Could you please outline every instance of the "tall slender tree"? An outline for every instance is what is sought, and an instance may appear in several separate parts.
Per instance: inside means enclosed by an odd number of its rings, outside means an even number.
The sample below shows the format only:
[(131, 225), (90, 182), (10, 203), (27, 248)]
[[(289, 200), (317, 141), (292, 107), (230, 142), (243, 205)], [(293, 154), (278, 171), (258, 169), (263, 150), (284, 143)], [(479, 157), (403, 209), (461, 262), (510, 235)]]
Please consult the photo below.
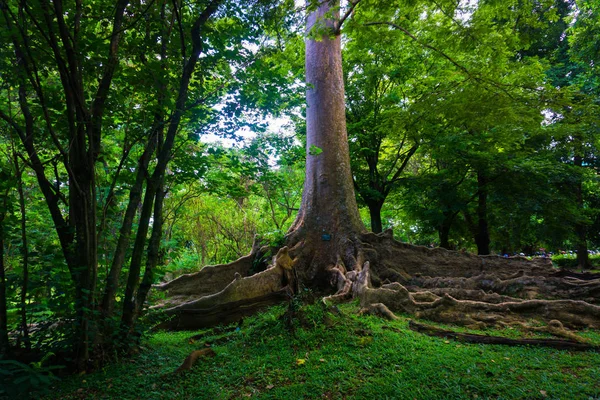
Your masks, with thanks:
[[(205, 122), (213, 118), (209, 105), (225, 92), (233, 73), (229, 61), (242, 63), (242, 39), (251, 40), (261, 34), (256, 23), (278, 4), (258, 1), (239, 3), (205, 0), (189, 4), (179, 1), (131, 2), (127, 0), (91, 2), (82, 1), (42, 0), (32, 2), (0, 0), (1, 37), (9, 45), (0, 47), (2, 63), (10, 72), (2, 71), (2, 77), (8, 84), (1, 87), (0, 120), (3, 127), (11, 130), (20, 143), (17, 150), (35, 176), (49, 210), (75, 293), (74, 352), (78, 369), (85, 369), (91, 358), (94, 345), (109, 344), (117, 319), (126, 344), (140, 314), (157, 264), (162, 226), (162, 210), (169, 164), (186, 127), (197, 121)], [(98, 255), (100, 241), (115, 245), (102, 258)], [(110, 221), (118, 232), (113, 242), (105, 228)], [(106, 273), (98, 268), (100, 259), (111, 264)], [(222, 25), (216, 29), (208, 29), (219, 19)], [(118, 298), (122, 298), (122, 312), (117, 308)]]

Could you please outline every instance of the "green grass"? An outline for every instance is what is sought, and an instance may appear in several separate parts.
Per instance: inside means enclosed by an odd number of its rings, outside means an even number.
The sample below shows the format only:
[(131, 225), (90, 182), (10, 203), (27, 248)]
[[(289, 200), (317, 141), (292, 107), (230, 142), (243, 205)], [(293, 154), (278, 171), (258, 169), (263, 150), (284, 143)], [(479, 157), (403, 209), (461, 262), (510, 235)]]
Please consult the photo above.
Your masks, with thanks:
[[(240, 330), (227, 332), (215, 330), (171, 333), (161, 332), (148, 337), (141, 352), (133, 359), (110, 365), (103, 370), (84, 376), (74, 376), (59, 382), (48, 399), (222, 399), (252, 398), (269, 399), (476, 399), (600, 399), (600, 354), (589, 352), (582, 353), (536, 348), (465, 344), (449, 340), (429, 337), (408, 330), (408, 318), (390, 322), (376, 317), (356, 315), (357, 305), (349, 304), (340, 307), (341, 314), (325, 313), (320, 306), (304, 306), (294, 321), (295, 331), (291, 334), (282, 318), (287, 308), (281, 305), (244, 321)], [(212, 343), (217, 357), (199, 360), (191, 371), (178, 375), (171, 374), (191, 351), (201, 348), (206, 341)], [(518, 330), (484, 332), (518, 337)], [(585, 332), (586, 336), (595, 343), (600, 343), (599, 332)], [(203, 333), (204, 337), (191, 344), (189, 337)]]

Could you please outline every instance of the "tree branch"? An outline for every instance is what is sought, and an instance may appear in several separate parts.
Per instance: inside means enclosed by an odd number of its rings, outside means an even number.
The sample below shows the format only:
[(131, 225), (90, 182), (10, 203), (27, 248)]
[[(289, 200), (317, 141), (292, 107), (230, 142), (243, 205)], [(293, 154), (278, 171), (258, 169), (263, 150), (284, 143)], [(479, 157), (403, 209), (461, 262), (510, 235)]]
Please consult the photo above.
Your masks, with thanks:
[(102, 123), (105, 105), (108, 95), (110, 87), (118, 62), (117, 52), (121, 35), (121, 28), (123, 23), (125, 8), (129, 2), (128, 0), (119, 0), (117, 4), (114, 18), (113, 27), (109, 48), (109, 52), (105, 69), (99, 85), (93, 102), (91, 108), (92, 130), (89, 146), (93, 161), (95, 161), (100, 147)]
[(346, 11), (343, 16), (342, 16), (335, 22), (334, 23), (334, 33), (337, 37), (341, 32), (341, 28), (346, 19), (352, 15), (354, 10), (357, 5), (361, 0), (349, 0), (350, 5), (348, 9)]

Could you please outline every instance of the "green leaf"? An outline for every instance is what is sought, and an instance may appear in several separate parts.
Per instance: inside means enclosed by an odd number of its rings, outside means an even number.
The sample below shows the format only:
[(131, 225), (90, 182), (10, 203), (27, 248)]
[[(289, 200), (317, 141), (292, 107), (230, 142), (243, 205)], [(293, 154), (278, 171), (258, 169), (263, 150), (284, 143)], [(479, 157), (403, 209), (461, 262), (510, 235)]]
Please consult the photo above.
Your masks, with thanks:
[(311, 145), (309, 149), (309, 154), (313, 156), (317, 156), (323, 152), (324, 151), (320, 148), (314, 145)]

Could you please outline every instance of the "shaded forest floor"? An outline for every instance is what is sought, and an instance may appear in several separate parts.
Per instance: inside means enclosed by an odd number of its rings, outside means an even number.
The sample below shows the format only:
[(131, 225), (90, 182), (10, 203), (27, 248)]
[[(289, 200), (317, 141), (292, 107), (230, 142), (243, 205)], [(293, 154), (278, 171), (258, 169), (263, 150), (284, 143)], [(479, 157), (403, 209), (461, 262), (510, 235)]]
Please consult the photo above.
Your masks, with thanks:
[[(91, 374), (66, 378), (56, 385), (47, 399), (227, 399), (247, 398), (276, 399), (460, 399), (493, 398), (516, 399), (600, 399), (600, 354), (591, 352), (575, 352), (536, 348), (467, 344), (441, 338), (429, 337), (409, 330), (407, 317), (392, 322), (373, 316), (358, 316), (358, 304), (345, 304), (329, 313), (319, 304), (304, 306), (293, 303), (273, 307), (258, 315), (244, 320), (242, 324), (193, 332), (159, 332), (147, 337), (140, 353), (132, 359), (111, 365)], [(190, 371), (177, 374), (173, 373), (190, 353), (208, 345), (215, 351), (216, 357), (200, 359)], [(436, 324), (453, 330), (511, 337), (547, 337), (521, 332), (515, 329), (476, 331)], [(600, 345), (600, 331), (586, 331), (581, 335)]]

